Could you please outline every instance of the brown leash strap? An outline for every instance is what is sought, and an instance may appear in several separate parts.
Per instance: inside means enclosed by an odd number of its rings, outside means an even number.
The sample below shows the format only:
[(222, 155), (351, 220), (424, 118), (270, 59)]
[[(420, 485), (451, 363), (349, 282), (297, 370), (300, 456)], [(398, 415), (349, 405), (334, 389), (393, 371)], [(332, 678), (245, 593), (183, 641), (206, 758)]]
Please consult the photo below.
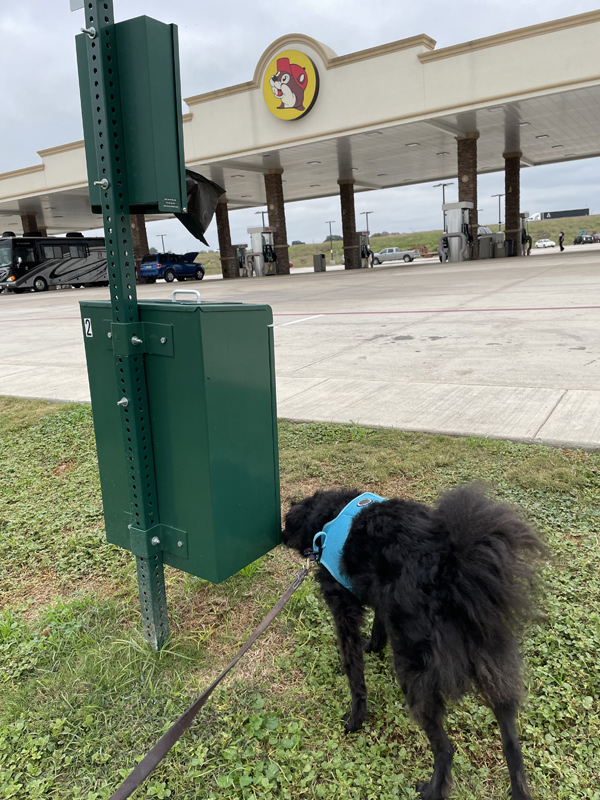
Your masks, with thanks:
[(303, 568), (298, 574), (279, 601), (264, 618), (240, 649), (235, 657), (215, 680), (194, 702), (179, 718), (154, 746), (108, 800), (125, 800), (152, 772), (182, 735), (191, 725), (195, 717), (218, 685), (251, 647), (284, 607), (294, 593), (302, 583), (308, 574), (308, 568)]

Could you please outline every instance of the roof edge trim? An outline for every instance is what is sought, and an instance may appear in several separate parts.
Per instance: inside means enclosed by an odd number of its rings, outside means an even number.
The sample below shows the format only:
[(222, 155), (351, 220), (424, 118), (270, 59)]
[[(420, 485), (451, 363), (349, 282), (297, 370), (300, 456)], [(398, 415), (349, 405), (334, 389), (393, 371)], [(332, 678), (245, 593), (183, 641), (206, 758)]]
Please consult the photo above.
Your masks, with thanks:
[(421, 63), (425, 63), (466, 54), (479, 50), (497, 46), (538, 36), (556, 32), (579, 26), (600, 22), (600, 10), (593, 11), (521, 28), (439, 49), (431, 52), (419, 54), (418, 57)]
[(197, 95), (184, 99), (188, 106), (211, 101), (260, 88), (264, 71), (271, 60), (277, 52), (285, 48), (290, 48), (294, 45), (299, 46), (307, 46), (317, 52), (324, 64), (326, 70), (345, 66), (365, 60), (409, 49), (422, 47), (432, 51), (435, 46), (435, 40), (425, 34), (421, 34), (341, 56), (337, 55), (331, 48), (307, 35), (297, 33), (283, 35), (268, 46), (259, 59), (252, 80), (231, 86)]
[(82, 148), (84, 147), (84, 143), (83, 139), (78, 141), (69, 143), (38, 151), (36, 152), (42, 159), (46, 157)]

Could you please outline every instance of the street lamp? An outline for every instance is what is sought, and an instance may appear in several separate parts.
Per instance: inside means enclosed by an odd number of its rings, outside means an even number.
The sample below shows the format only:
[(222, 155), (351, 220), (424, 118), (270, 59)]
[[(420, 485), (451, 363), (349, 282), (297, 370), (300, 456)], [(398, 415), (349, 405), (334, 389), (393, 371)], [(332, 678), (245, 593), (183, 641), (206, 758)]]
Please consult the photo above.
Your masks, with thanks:
[[(443, 201), (443, 205), (445, 205), (445, 187), (448, 186), (454, 185), (454, 182), (443, 182), (433, 185), (433, 188), (437, 188), (442, 187)], [(443, 230), (445, 234), (447, 232), (446, 217), (446, 212), (444, 209), (443, 214)]]
[(369, 230), (368, 217), (369, 215), (375, 213), (372, 211), (368, 211), (364, 212), (360, 212), (361, 214), (366, 216), (366, 230), (368, 236), (369, 234)]
[(161, 238), (162, 244), (162, 252), (165, 253), (164, 240), (164, 239), (167, 235), (160, 234), (156, 236), (158, 237), (156, 238)]
[(326, 223), (324, 223), (329, 225), (330, 245), (330, 254), (331, 252), (330, 260), (332, 265), (334, 264), (333, 251), (333, 245), (332, 232), (331, 225), (336, 223), (334, 222), (336, 221), (326, 221)]
[(498, 197), (499, 214), (498, 231), (499, 233), (501, 230), (501, 198), (506, 196), (503, 192), (502, 194), (496, 194), (491, 196), (494, 197)]
[(258, 211), (254, 213), (256, 214), (254, 215), (261, 214), (262, 216), (262, 224), (263, 228), (268, 227), (265, 223), (264, 216), (264, 215), (268, 213), (267, 211)]

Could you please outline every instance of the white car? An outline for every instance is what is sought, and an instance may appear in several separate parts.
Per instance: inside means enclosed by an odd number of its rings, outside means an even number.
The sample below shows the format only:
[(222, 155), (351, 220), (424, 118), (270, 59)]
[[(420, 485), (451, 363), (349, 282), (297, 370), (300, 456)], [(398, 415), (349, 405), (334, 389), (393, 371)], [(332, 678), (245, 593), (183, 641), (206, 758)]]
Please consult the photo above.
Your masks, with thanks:
[(535, 246), (536, 248), (540, 248), (555, 247), (556, 243), (553, 241), (549, 239), (540, 239), (536, 241)]
[(373, 262), (375, 265), (380, 264), (385, 261), (397, 260), (401, 260), (405, 262), (412, 262), (419, 253), (414, 250), (402, 250), (397, 247), (388, 247), (373, 255)]

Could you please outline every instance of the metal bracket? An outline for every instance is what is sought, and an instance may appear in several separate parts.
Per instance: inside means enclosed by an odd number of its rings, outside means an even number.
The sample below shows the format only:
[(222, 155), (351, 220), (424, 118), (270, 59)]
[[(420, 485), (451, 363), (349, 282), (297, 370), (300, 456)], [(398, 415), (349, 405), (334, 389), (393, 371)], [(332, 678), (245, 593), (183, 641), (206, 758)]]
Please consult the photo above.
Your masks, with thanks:
[(129, 323), (114, 323), (108, 319), (103, 322), (107, 347), (117, 356), (125, 356), (147, 354), (174, 357), (173, 325), (167, 324), (145, 322)]
[(184, 559), (188, 559), (188, 541), (186, 532), (168, 526), (160, 523), (147, 530), (142, 530), (129, 525), (130, 537), (130, 550), (137, 556), (148, 558), (160, 552), (166, 552)]

